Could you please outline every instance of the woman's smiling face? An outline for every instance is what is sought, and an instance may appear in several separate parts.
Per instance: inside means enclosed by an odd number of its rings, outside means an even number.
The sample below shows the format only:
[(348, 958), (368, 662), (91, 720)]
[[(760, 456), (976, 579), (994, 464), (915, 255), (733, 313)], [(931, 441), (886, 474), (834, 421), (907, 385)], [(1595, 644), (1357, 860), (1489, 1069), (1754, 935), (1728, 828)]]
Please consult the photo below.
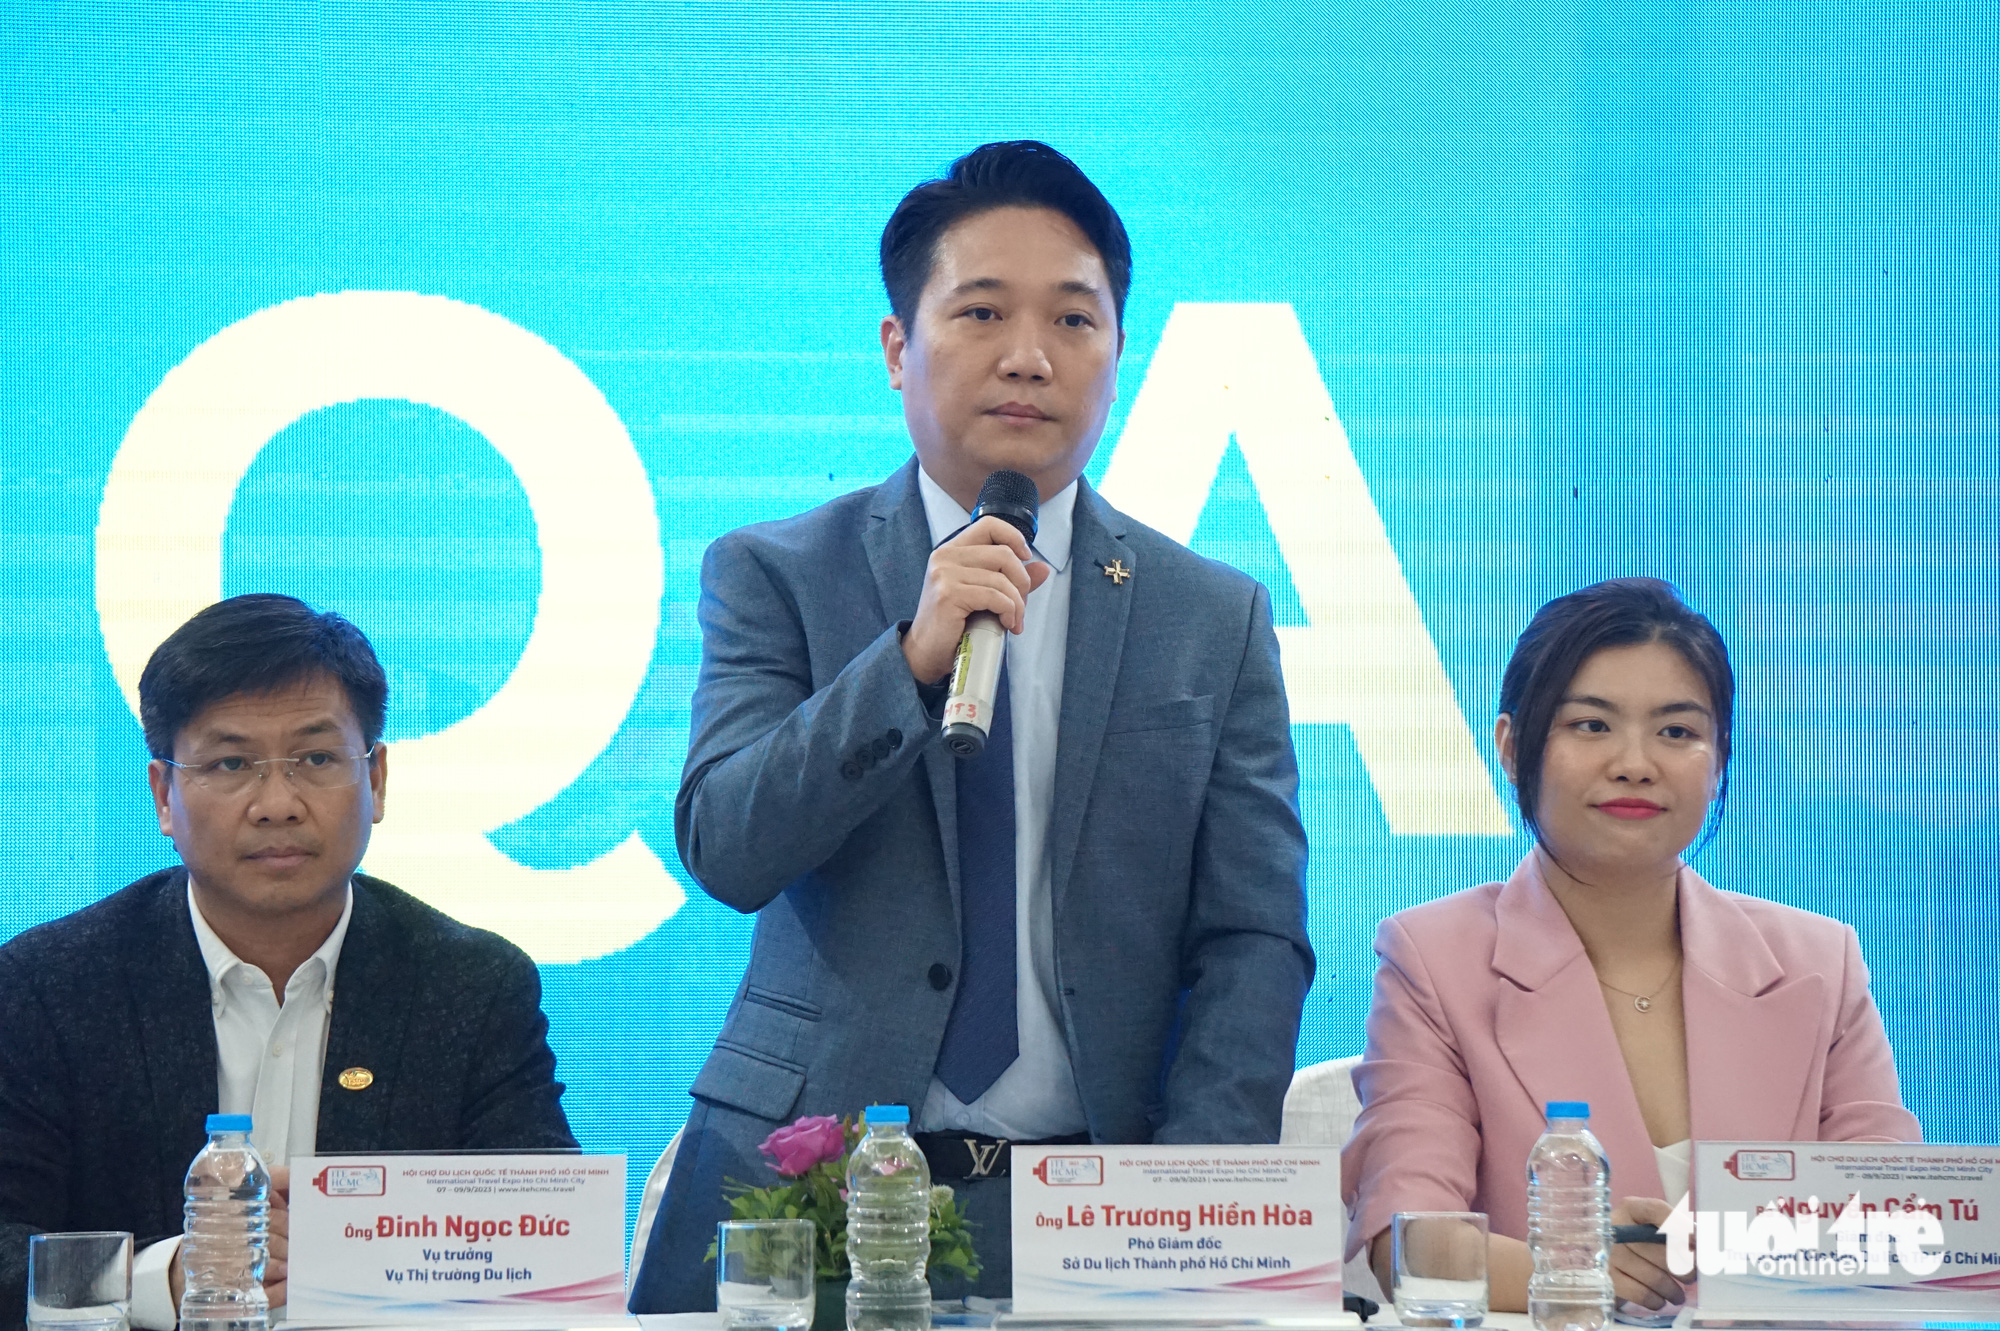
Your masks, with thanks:
[[(1707, 687), (1679, 651), (1662, 641), (1602, 649), (1587, 658), (1571, 680), (1553, 716), (1543, 755), (1536, 815), (1544, 844), (1566, 870), (1585, 882), (1641, 874), (1670, 874), (1705, 822), (1721, 770), (1714, 706)], [(1513, 771), (1512, 734), (1502, 733), (1503, 762)]]

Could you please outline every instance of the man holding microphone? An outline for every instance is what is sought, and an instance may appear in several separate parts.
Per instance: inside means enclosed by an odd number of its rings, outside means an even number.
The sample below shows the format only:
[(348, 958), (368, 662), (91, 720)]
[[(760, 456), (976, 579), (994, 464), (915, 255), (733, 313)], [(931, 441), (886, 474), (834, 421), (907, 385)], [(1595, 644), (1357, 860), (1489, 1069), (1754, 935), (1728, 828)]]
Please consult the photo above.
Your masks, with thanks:
[[(1108, 507), (1082, 479), (1114, 399), (1131, 250), (1117, 213), (1072, 162), (1043, 144), (986, 144), (904, 198), (884, 231), (881, 262), (892, 309), (880, 329), (891, 385), (901, 391), (916, 458), (880, 486), (716, 541), (703, 564), (703, 661), (675, 824), (683, 863), (711, 896), (758, 918), (751, 962), (716, 1045), (691, 1089), (695, 1104), (630, 1302), (638, 1313), (712, 1308), (715, 1275), (701, 1257), (726, 1209), (724, 1180), (765, 1181), (757, 1143), (799, 1114), (852, 1114), (871, 1102), (906, 1103), (937, 1180), (955, 1186), (973, 1221), (984, 1295), (1009, 1293), (1008, 1145), (1057, 1141), (1275, 1143), (1313, 961), (1304, 922), (1305, 837), (1297, 814), (1297, 775), (1267, 593), (1249, 577), (1203, 558)], [(941, 740), (955, 657), (970, 616), (996, 616), (1008, 642), (981, 752), (961, 758)], [(974, 515), (990, 476), (1010, 470), (1035, 517)]]

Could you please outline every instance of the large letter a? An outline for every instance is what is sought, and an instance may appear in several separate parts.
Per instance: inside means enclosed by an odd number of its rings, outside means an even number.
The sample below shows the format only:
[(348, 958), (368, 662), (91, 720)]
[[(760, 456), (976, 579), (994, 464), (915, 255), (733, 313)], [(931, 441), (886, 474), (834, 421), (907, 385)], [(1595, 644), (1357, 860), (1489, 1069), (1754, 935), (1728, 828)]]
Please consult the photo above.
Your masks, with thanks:
[(1190, 541), (1231, 436), (1237, 441), (1306, 613), (1308, 626), (1278, 628), (1293, 721), (1348, 725), (1393, 834), (1511, 836), (1511, 825), (1478, 752), (1294, 312), (1288, 304), (1179, 304), (1170, 317), (1101, 485), (1109, 502), (1183, 543)]

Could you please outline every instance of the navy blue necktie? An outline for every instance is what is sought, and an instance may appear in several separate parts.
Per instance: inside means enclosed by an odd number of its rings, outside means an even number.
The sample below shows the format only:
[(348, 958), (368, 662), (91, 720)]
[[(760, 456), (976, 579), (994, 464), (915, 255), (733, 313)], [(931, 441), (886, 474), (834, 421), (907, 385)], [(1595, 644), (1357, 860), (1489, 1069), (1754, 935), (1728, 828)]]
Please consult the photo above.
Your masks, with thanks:
[(963, 1103), (975, 1102), (1018, 1057), (1016, 925), (1016, 847), (1010, 690), (1004, 663), (996, 690), (994, 717), (982, 754), (956, 763), (957, 820), (962, 933), (961, 976), (936, 1063), (937, 1077)]

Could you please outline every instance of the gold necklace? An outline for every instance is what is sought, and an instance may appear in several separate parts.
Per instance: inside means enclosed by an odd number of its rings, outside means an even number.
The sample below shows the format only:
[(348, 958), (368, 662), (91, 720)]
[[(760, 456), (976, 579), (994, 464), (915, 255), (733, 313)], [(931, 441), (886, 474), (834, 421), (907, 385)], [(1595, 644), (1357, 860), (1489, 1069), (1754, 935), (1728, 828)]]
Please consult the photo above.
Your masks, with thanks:
[(1621, 995), (1632, 998), (1634, 1008), (1641, 1013), (1650, 1012), (1654, 998), (1666, 988), (1680, 971), (1682, 959), (1677, 959), (1668, 976), (1651, 994), (1638, 995), (1609, 984), (1600, 978), (1599, 982), (1601, 986)]

